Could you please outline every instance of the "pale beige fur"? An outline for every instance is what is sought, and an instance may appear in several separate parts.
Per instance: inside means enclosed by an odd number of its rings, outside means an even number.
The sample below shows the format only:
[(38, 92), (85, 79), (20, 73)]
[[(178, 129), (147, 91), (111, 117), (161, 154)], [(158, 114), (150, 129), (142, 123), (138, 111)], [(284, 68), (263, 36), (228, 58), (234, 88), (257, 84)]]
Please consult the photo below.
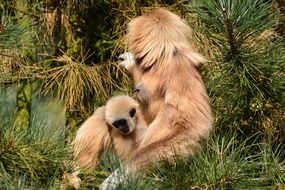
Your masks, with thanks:
[(212, 128), (212, 115), (209, 103), (209, 99), (203, 82), (199, 72), (196, 67), (206, 60), (195, 50), (191, 44), (191, 30), (187, 24), (178, 16), (163, 8), (157, 8), (151, 10), (140, 16), (134, 19), (129, 23), (128, 32), (129, 51), (134, 57), (136, 64), (128, 64), (126, 67), (132, 75), (135, 83), (138, 89), (138, 99), (141, 105), (143, 113), (149, 125), (147, 131), (135, 153), (131, 165), (138, 170), (143, 169), (153, 162), (159, 162), (162, 156), (165, 158), (171, 159), (174, 154), (183, 155), (190, 155), (199, 145), (200, 140), (208, 137)]
[[(108, 101), (106, 105), (97, 109), (92, 116), (89, 117), (81, 126), (77, 132), (75, 139), (73, 142), (74, 150), (74, 154), (77, 161), (76, 163), (79, 168), (94, 168), (97, 164), (103, 150), (107, 148), (114, 148), (117, 153), (122, 160), (126, 161), (130, 159), (130, 155), (137, 146), (143, 136), (144, 132), (146, 128), (146, 124), (139, 108), (139, 104), (135, 100), (128, 96), (115, 96)], [(127, 119), (130, 131), (126, 134), (123, 134), (118, 130), (112, 126), (112, 122), (122, 118)], [(135, 116), (130, 118), (129, 111), (135, 107), (136, 111)]]

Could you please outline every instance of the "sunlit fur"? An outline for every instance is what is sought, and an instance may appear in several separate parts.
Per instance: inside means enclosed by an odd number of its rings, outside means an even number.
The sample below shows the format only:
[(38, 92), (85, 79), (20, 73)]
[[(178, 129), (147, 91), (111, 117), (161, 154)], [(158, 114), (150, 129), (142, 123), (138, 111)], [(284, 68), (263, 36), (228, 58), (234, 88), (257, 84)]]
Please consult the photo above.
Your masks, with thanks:
[[(118, 154), (121, 159), (125, 161), (129, 160), (131, 154), (141, 139), (145, 130), (146, 124), (139, 108), (139, 104), (135, 100), (128, 96), (115, 96), (108, 101), (106, 105), (97, 109), (92, 116), (89, 117), (81, 126), (77, 132), (75, 139), (73, 143), (74, 147), (74, 151), (75, 157), (77, 161), (76, 163), (79, 168), (94, 168), (97, 164), (103, 150), (107, 148), (114, 148)], [(127, 119), (130, 130), (127, 134), (122, 134), (118, 129), (113, 127), (112, 123), (118, 119), (123, 119)], [(129, 111), (134, 108), (136, 109), (136, 114), (130, 118)]]
[(152, 162), (157, 162), (161, 160), (161, 155), (165, 158), (171, 159), (174, 154), (183, 155), (190, 155), (199, 145), (200, 140), (208, 137), (212, 128), (212, 116), (209, 104), (209, 99), (203, 82), (197, 67), (206, 60), (191, 46), (191, 30), (181, 18), (167, 10), (162, 8), (157, 8), (151, 10), (140, 16), (134, 19), (129, 23), (127, 36), (129, 44), (129, 52), (133, 54), (136, 64), (126, 67), (133, 77), (138, 90), (138, 99), (141, 105), (143, 113), (148, 124), (148, 129), (135, 154), (132, 161), (133, 167), (138, 170), (144, 168)]

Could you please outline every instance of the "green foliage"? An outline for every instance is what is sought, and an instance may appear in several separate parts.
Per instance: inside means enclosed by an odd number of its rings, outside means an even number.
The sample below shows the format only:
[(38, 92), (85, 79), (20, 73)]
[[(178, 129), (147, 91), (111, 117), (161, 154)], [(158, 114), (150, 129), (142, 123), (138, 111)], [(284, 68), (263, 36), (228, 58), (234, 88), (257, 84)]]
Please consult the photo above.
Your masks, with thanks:
[(278, 18), (273, 12), (269, 4), (262, 1), (251, 0), (247, 1), (238, 0), (234, 1), (223, 0), (219, 1), (207, 0), (195, 0), (190, 4), (190, 8), (198, 18), (200, 24), (193, 25), (195, 32), (200, 33), (203, 39), (198, 40), (208, 43), (201, 44), (206, 48), (200, 47), (202, 49), (211, 49), (207, 71), (205, 78), (213, 105), (214, 110), (218, 120), (216, 125), (222, 129), (227, 128), (237, 129), (241, 130), (247, 134), (258, 131), (262, 131), (267, 135), (276, 134), (282, 127), (282, 117), (278, 118), (272, 110), (273, 106), (281, 114), (284, 110), (285, 69), (284, 40), (276, 35), (273, 30)]
[[(13, 84), (23, 79), (32, 81), (39, 80), (43, 82), (43, 93), (53, 93), (58, 99), (65, 101), (69, 115), (76, 115), (85, 116), (93, 111), (94, 104), (101, 102), (105, 102), (108, 97), (116, 91), (130, 92), (130, 83), (126, 75), (125, 71), (117, 66), (117, 56), (128, 48), (125, 38), (125, 31), (127, 24), (131, 18), (142, 13), (145, 8), (139, 7), (156, 6), (167, 4), (175, 6), (185, 10), (184, 6), (186, 1), (177, 2), (173, 1), (140, 1), (132, 0), (127, 2), (129, 7), (120, 1), (97, 1), (89, 0), (80, 2), (76, 0), (60, 1), (30, 1), (22, 0), (20, 1), (0, 1), (3, 11), (7, 12), (7, 18), (13, 21), (14, 28), (10, 30), (6, 27), (5, 35), (17, 34), (4, 39), (10, 44), (12, 40), (20, 38), (29, 41), (21, 44), (21, 47), (28, 51), (21, 51), (17, 57), (8, 57), (13, 53), (10, 51), (3, 57), (5, 61), (5, 68), (0, 69), (2, 74), (1, 79), (5, 84)], [(18, 20), (21, 27), (29, 27), (30, 33), (24, 34), (17, 33), (15, 24)], [(75, 63), (70, 66), (70, 62)], [(74, 81), (78, 81), (77, 85)]]
[[(270, 142), (257, 143), (258, 135), (250, 136), (242, 142), (238, 139), (236, 134), (226, 133), (222, 135), (215, 135), (198, 150), (195, 155), (188, 158), (182, 158), (177, 155), (173, 162), (165, 162), (152, 170), (144, 174), (134, 175), (130, 176), (127, 181), (116, 188), (117, 190), (136, 189), (149, 189), (154, 190), (177, 189), (193, 190), (216, 189), (264, 189), (281, 188), (285, 181), (285, 174), (284, 149), (280, 146), (275, 148), (270, 145)], [(85, 173), (81, 174), (82, 184), (82, 189), (95, 187), (89, 185), (92, 178), (103, 180), (102, 177), (118, 168), (118, 161), (111, 156), (105, 157), (101, 167), (104, 172)]]
[[(150, 171), (141, 175), (130, 177), (125, 184), (120, 185), (117, 189), (150, 189), (154, 190), (171, 189), (262, 189), (279, 188), (285, 181), (284, 170), (285, 172), (284, 151), (283, 147), (273, 148), (269, 142), (257, 143), (257, 136), (250, 137), (241, 142), (235, 134), (226, 134), (222, 135), (215, 135), (197, 151), (195, 155), (185, 159), (177, 156), (173, 162), (166, 162)], [(62, 126), (55, 125), (49, 121), (57, 119), (48, 116), (50, 111), (55, 112), (53, 106), (45, 110), (45, 113), (40, 117), (34, 116), (33, 128), (26, 133), (16, 135), (8, 123), (1, 126), (0, 157), (0, 168), (1, 172), (0, 183), (1, 189), (57, 189), (60, 187), (67, 187), (66, 182), (62, 181), (62, 177), (65, 172), (71, 172), (68, 163), (72, 159), (65, 143), (65, 136)], [(110, 173), (120, 166), (116, 157), (111, 153), (106, 153), (97, 171), (84, 171), (79, 175), (82, 181), (81, 189), (96, 189), (99, 185)]]
[(21, 23), (17, 23), (13, 17), (11, 17), (9, 13), (3, 8), (1, 3), (1, 8), (0, 13), (1, 17), (0, 28), (0, 56), (1, 60), (0, 69), (0, 85), (10, 84), (14, 80), (14, 76), (18, 74), (19, 69), (18, 65), (21, 60), (23, 49), (26, 49), (26, 45), (31, 43), (31, 39), (25, 37), (31, 34), (31, 27), (24, 25)]
[[(60, 100), (66, 103), (67, 109), (70, 111), (79, 110), (83, 112), (85, 110), (84, 106), (88, 105), (88, 101), (86, 104), (86, 99), (92, 95), (100, 94), (102, 99), (107, 97), (108, 91), (114, 85), (113, 80), (111, 76), (108, 72), (108, 66), (104, 65), (98, 65), (88, 66), (84, 64), (84, 59), (80, 61), (74, 59), (65, 54), (53, 60), (61, 64), (54, 68), (49, 70), (45, 70), (40, 74), (46, 78), (43, 87), (44, 93), (53, 92), (56, 88), (56, 97)], [(102, 77), (102, 76), (104, 76), (104, 81)]]
[[(66, 130), (64, 127), (64, 117), (60, 117), (64, 110), (59, 103), (47, 103), (36, 101), (35, 97), (32, 108), (33, 106), (31, 125), (30, 129), (19, 132), (15, 130), (19, 127), (13, 124), (14, 122), (11, 115), (15, 104), (1, 104), (2, 110), (1, 108), (0, 144), (0, 189), (37, 189), (42, 187), (54, 185), (60, 181), (64, 171), (67, 171), (70, 166), (71, 157), (66, 142)], [(1, 102), (5, 102), (5, 96), (1, 96)], [(14, 94), (11, 88), (10, 90), (10, 94)]]
[(25, 44), (27, 40), (26, 38), (22, 38), (23, 35), (31, 32), (29, 28), (20, 24), (17, 24), (12, 21), (7, 14), (3, 16), (2, 15), (1, 21), (2, 27), (1, 25), (0, 38), (0, 52), (3, 52), (4, 50), (13, 49), (18, 49), (24, 46), (22, 45)]

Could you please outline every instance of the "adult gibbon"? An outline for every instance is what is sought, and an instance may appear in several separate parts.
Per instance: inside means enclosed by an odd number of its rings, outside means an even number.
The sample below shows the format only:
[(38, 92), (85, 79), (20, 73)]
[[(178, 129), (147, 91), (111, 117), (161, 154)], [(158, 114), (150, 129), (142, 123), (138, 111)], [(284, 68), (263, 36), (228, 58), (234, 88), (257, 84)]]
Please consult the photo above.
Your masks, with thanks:
[(202, 79), (197, 67), (206, 60), (193, 47), (191, 43), (191, 30), (187, 24), (178, 16), (163, 8), (156, 8), (148, 11), (143, 15), (133, 19), (128, 26), (128, 31), (127, 35), (129, 48), (129, 52), (120, 56), (123, 60), (120, 64), (124, 66), (132, 75), (138, 92), (138, 100), (141, 106), (143, 114), (149, 126), (133, 156), (131, 163), (132, 169), (139, 170), (146, 168), (152, 162), (159, 162), (162, 156), (171, 160), (174, 154), (183, 155), (187, 156), (192, 153), (199, 145), (200, 140), (208, 137), (211, 130), (213, 121), (207, 93)]
[(131, 97), (122, 95), (113, 97), (108, 101), (106, 105), (99, 108), (83, 123), (77, 132), (75, 139), (73, 142), (74, 150), (74, 154), (77, 162), (76, 163), (79, 168), (94, 168), (97, 164), (103, 150), (107, 148), (114, 148), (119, 157), (125, 162), (131, 158), (131, 154), (137, 147), (143, 136), (146, 129), (146, 124), (140, 110), (138, 102)]

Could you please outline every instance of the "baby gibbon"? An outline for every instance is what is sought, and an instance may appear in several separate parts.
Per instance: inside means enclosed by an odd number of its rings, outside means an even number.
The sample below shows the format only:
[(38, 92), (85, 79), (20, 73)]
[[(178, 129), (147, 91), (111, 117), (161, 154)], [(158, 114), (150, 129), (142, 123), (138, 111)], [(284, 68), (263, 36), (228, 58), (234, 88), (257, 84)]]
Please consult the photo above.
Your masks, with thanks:
[(102, 152), (106, 148), (114, 148), (116, 152), (123, 161), (129, 161), (131, 153), (135, 150), (143, 135), (146, 128), (146, 124), (139, 108), (139, 103), (129, 96), (115, 96), (108, 101), (106, 105), (99, 108), (83, 123), (77, 132), (75, 139), (73, 142), (74, 150), (74, 154), (77, 162), (76, 163), (79, 168), (94, 168), (97, 164)]
[(143, 169), (153, 162), (159, 162), (162, 156), (171, 160), (174, 154), (183, 155), (187, 156), (192, 153), (199, 145), (200, 140), (208, 137), (212, 128), (212, 124), (213, 120), (208, 97), (203, 81), (197, 67), (206, 60), (193, 47), (191, 43), (191, 29), (180, 17), (163, 8), (155, 8), (134, 19), (129, 23), (127, 36), (129, 48), (129, 52), (120, 56), (124, 61), (120, 63), (132, 74), (138, 93), (138, 99), (148, 126), (147, 130), (134, 155), (131, 163), (133, 168), (137, 170)]

